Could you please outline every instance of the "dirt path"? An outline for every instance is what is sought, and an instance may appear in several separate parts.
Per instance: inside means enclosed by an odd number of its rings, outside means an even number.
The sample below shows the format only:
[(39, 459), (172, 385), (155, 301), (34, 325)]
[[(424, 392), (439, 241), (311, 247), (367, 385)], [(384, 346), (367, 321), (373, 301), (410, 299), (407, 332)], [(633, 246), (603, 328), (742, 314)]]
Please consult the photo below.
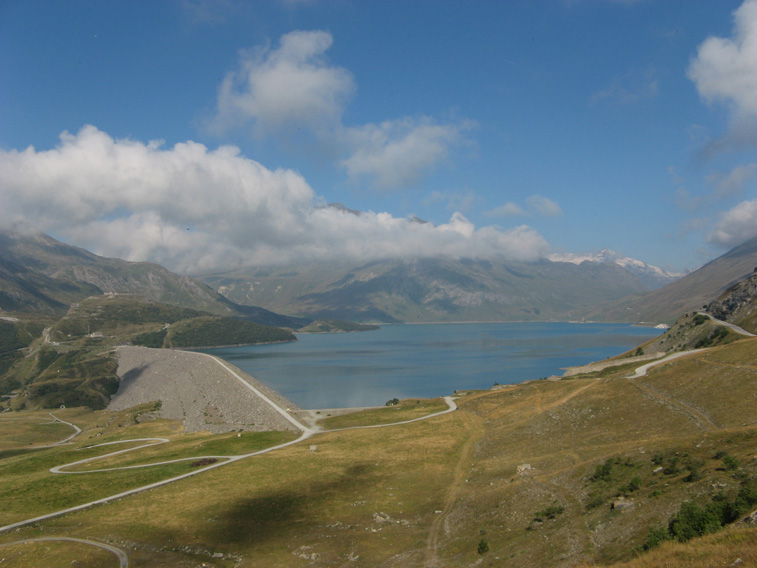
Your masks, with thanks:
[(452, 480), (447, 490), (443, 507), (441, 513), (437, 514), (430, 528), (426, 543), (423, 567), (428, 568), (434, 568), (440, 565), (438, 557), (439, 542), (442, 535), (445, 522), (460, 494), (465, 485), (465, 475), (469, 470), (473, 461), (473, 453), (478, 442), (485, 432), (482, 424), (472, 424), (473, 415), (466, 415), (470, 434), (464, 444), (454, 470)]
[(647, 383), (637, 380), (632, 383), (642, 394), (655, 401), (662, 404), (672, 411), (677, 412), (682, 414), (692, 421), (701, 429), (705, 431), (711, 431), (721, 427), (714, 419), (705, 412), (692, 405), (672, 396), (664, 394)]

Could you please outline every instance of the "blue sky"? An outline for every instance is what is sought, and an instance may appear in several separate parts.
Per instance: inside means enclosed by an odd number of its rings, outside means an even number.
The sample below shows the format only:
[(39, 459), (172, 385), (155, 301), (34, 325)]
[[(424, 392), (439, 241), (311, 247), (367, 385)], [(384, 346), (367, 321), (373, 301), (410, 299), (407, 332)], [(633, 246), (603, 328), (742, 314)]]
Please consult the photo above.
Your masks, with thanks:
[[(555, 252), (586, 253), (606, 248), (672, 270), (693, 269), (757, 233), (757, 0), (639, 0), (443, 1), (259, 0), (109, 1), (5, 0), (0, 13), (0, 226), (31, 226), (104, 255), (160, 262), (175, 270), (198, 273), (260, 263), (430, 255), (473, 256), (533, 260)], [(320, 206), (333, 201), (366, 213), (358, 216)]]

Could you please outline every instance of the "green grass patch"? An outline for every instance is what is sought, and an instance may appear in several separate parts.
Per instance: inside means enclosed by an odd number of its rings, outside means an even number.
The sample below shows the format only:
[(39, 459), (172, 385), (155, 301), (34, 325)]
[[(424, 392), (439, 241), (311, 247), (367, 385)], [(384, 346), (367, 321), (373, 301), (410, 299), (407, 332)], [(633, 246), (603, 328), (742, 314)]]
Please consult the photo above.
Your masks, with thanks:
[(361, 411), (338, 416), (329, 417), (319, 421), (318, 425), (325, 429), (329, 430), (362, 426), (388, 424), (412, 420), (443, 411), (449, 408), (443, 399), (406, 399), (395, 405)]

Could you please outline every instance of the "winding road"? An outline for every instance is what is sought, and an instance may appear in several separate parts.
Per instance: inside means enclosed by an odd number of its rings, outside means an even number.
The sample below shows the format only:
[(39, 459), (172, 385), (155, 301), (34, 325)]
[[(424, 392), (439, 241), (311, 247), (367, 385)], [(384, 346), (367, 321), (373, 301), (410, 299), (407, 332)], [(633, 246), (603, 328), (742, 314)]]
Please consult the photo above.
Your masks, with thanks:
[[(144, 442), (144, 444), (95, 457), (80, 460), (51, 468), (49, 472), (59, 474), (78, 474), (150, 467), (186, 461), (193, 461), (209, 458), (221, 460), (202, 468), (187, 473), (76, 506), (0, 527), (0, 533), (88, 508), (100, 504), (104, 504), (131, 495), (166, 485), (244, 459), (264, 454), (300, 443), (318, 434), (322, 433), (353, 429), (388, 427), (430, 419), (456, 410), (457, 406), (452, 397), (445, 397), (448, 408), (443, 411), (407, 421), (379, 425), (361, 426), (330, 430), (308, 427), (297, 420), (268, 397), (246, 381), (223, 361), (210, 355), (205, 354), (226, 370), (232, 377), (241, 382), (297, 428), (302, 433), (297, 439), (248, 454), (233, 456), (195, 456), (142, 465), (118, 467), (97, 470), (75, 471), (64, 471), (69, 468), (109, 458), (117, 455), (168, 442), (166, 438), (151, 438), (126, 440), (101, 444), (89, 448), (127, 443)], [(75, 434), (54, 445), (65, 443), (82, 431), (72, 424), (68, 423), (77, 430)], [(54, 420), (63, 421), (53, 416)]]
[[(51, 468), (49, 472), (57, 474), (79, 474), (159, 466), (178, 462), (210, 458), (221, 460), (199, 469), (177, 476), (73, 507), (0, 527), (0, 533), (81, 510), (169, 484), (241, 460), (264, 454), (300, 443), (318, 434), (345, 430), (388, 427), (430, 419), (457, 410), (453, 397), (443, 397), (448, 406), (446, 410), (415, 419), (387, 424), (359, 426), (330, 430), (324, 430), (318, 427), (310, 427), (300, 422), (287, 411), (245, 380), (242, 376), (220, 359), (208, 354), (203, 354), (217, 363), (229, 374), (271, 407), (302, 433), (295, 440), (250, 453), (236, 456), (196, 456), (140, 465), (81, 471), (66, 471), (67, 469), (160, 444), (169, 443), (167, 438), (150, 438), (126, 440), (101, 444), (92, 447), (142, 442), (137, 446), (112, 452), (104, 455), (80, 460)], [(95, 541), (65, 537), (47, 537), (6, 543), (0, 546), (47, 540), (67, 540), (101, 547), (114, 553), (118, 558), (121, 567), (128, 567), (128, 558), (125, 552), (112, 546)], [(632, 379), (645, 376), (649, 369), (684, 356), (691, 355), (706, 349), (700, 349), (676, 353), (638, 367), (633, 374), (626, 377)], [(434, 551), (439, 527), (433, 531), (427, 544), (426, 565), (432, 565), (435, 559)], [(69, 425), (76, 430), (73, 435), (47, 447), (57, 446), (68, 443), (82, 431), (75, 425), (64, 421), (49, 413), (54, 420)], [(727, 327), (745, 336), (754, 337), (755, 335), (726, 322), (712, 318), (714, 322)]]
[(97, 541), (68, 537), (39, 537), (0, 544), (0, 547), (5, 547), (15, 545), (51, 541), (65, 541), (78, 543), (97, 547), (113, 553), (117, 557), (119, 564), (119, 568), (129, 568), (129, 562), (127, 554), (122, 550), (113, 546)]

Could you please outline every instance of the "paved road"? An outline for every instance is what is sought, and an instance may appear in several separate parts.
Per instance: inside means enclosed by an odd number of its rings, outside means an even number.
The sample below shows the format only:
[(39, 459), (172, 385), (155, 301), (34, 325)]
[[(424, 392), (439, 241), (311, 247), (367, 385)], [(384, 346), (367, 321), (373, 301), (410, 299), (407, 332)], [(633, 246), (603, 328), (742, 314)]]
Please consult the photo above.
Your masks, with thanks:
[(633, 374), (626, 377), (627, 378), (633, 379), (645, 376), (650, 368), (670, 361), (682, 357), (708, 350), (708, 347), (703, 349), (697, 349), (688, 351), (678, 352), (667, 356), (662, 359), (643, 365), (637, 368)]
[(727, 327), (735, 332), (748, 337), (756, 337), (757, 335), (747, 331), (740, 327), (725, 321), (714, 318), (713, 316), (704, 312), (696, 312), (699, 314), (707, 317), (711, 319), (715, 323)]
[(0, 547), (37, 542), (52, 541), (69, 541), (98, 547), (113, 553), (117, 558), (119, 562), (119, 568), (128, 568), (129, 563), (127, 554), (122, 550), (113, 546), (101, 542), (70, 537), (41, 537), (0, 544)]
[(58, 418), (52, 413), (48, 413), (53, 419), (54, 421), (62, 423), (72, 427), (75, 431), (73, 434), (61, 441), (42, 447), (52, 447), (62, 445), (67, 443), (74, 438), (79, 435), (82, 431), (79, 427), (71, 423)]
[[(94, 471), (110, 471), (124, 469), (133, 469), (175, 463), (180, 461), (197, 460), (209, 457), (222, 460), (208, 466), (168, 479), (133, 489), (66, 509), (0, 527), (0, 533), (30, 524), (88, 508), (95, 505), (102, 504), (151, 489), (163, 486), (237, 461), (277, 450), (302, 442), (317, 434), (332, 432), (337, 430), (321, 430), (305, 426), (294, 418), (288, 412), (247, 382), (238, 374), (217, 358), (207, 355), (223, 367), (236, 379), (242, 382), (301, 431), (301, 435), (296, 439), (292, 441), (247, 454), (236, 456), (197, 456), (166, 461), (157, 463), (106, 469)], [(113, 445), (121, 443), (138, 442), (149, 442), (144, 445), (114, 452), (94, 458), (89, 458), (49, 469), (53, 473), (69, 474), (78, 473), (93, 473), (93, 471), (79, 472), (62, 471), (63, 469), (121, 454), (168, 441), (161, 438), (128, 440), (107, 443), (101, 445)], [(448, 406), (446, 410), (416, 419), (395, 423), (379, 425), (348, 428), (344, 429), (387, 427), (425, 420), (454, 411), (457, 407), (452, 397), (445, 397)]]

